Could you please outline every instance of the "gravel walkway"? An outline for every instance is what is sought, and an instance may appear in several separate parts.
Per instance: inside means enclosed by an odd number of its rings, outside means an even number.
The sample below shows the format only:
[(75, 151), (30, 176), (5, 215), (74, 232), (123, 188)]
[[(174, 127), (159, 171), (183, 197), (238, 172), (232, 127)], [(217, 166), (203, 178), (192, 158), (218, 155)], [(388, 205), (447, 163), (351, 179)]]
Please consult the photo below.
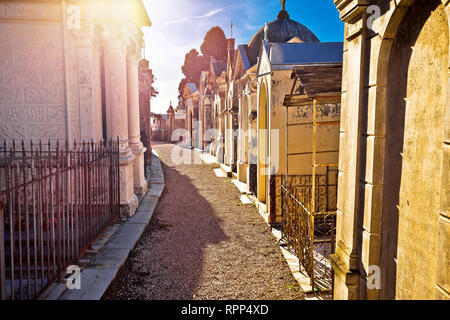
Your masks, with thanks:
[(212, 167), (205, 165), (181, 165), (175, 166), (171, 160), (172, 145), (162, 144), (155, 144), (154, 148), (159, 154), (163, 164), (166, 187), (154, 214), (152, 221), (116, 278), (102, 299), (149, 299), (154, 300), (177, 299), (256, 299), (303, 299), (304, 295), (300, 287), (291, 274), (276, 243), (275, 239), (253, 205), (242, 205), (239, 199), (240, 194), (229, 179), (215, 177)]

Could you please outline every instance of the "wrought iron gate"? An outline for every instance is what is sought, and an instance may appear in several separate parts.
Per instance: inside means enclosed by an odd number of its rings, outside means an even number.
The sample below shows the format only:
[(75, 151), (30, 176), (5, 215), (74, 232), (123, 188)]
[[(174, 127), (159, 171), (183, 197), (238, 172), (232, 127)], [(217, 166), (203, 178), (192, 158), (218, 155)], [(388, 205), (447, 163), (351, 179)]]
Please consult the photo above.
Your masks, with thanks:
[[(272, 215), (280, 211), (282, 242), (299, 258), (299, 262), (311, 280), (311, 287), (329, 291), (332, 287), (333, 276), (329, 258), (335, 252), (336, 208), (337, 174), (337, 170), (328, 170), (327, 175), (316, 175), (316, 188), (314, 198), (312, 194), (312, 175), (294, 176), (273, 176), (271, 182), (276, 191), (272, 192)], [(313, 200), (315, 209), (313, 212)]]

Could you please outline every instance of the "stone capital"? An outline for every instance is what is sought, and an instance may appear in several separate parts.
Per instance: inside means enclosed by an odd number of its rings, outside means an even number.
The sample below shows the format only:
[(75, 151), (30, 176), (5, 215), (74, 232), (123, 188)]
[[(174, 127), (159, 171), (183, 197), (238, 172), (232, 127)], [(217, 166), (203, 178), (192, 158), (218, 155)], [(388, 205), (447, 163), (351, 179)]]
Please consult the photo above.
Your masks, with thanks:
[(130, 37), (128, 42), (127, 51), (127, 57), (131, 58), (132, 59), (136, 59), (137, 68), (139, 66), (139, 62), (141, 55), (141, 51), (143, 47), (141, 43), (136, 42), (135, 40)]
[(125, 50), (127, 49), (128, 40), (128, 36), (127, 31), (123, 26), (115, 25), (103, 25), (102, 35), (105, 40), (107, 50), (112, 50), (116, 49)]
[(90, 48), (94, 46), (96, 40), (96, 35), (95, 26), (92, 24), (88, 23), (84, 23), (81, 29), (77, 30), (72, 30), (71, 32), (73, 36), (75, 39), (75, 41), (77, 48)]
[(132, 163), (136, 157), (134, 153), (130, 150), (132, 149), (128, 149), (128, 150), (125, 154), (124, 152), (123, 154), (121, 149), (120, 154), (119, 162), (120, 166), (126, 166)]

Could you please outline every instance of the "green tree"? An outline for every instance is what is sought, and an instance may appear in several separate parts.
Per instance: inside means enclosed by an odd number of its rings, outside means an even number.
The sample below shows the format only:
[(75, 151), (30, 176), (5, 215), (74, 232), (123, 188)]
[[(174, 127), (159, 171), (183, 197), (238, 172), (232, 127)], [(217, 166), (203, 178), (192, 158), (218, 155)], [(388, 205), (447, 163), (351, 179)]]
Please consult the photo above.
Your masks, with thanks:
[(201, 46), (201, 52), (204, 57), (209, 61), (211, 56), (217, 60), (221, 60), (226, 61), (227, 59), (227, 40), (224, 32), (219, 26), (215, 26), (210, 29), (205, 35), (203, 44)]
[(204, 57), (200, 55), (196, 49), (193, 49), (186, 54), (184, 64), (181, 69), (186, 78), (187, 82), (191, 82), (196, 84), (198, 86), (200, 78), (201, 72), (208, 69), (208, 61)]
[(187, 83), (187, 79), (185, 78), (183, 78), (180, 82), (178, 88), (179, 96), (183, 96), (184, 90), (185, 87)]

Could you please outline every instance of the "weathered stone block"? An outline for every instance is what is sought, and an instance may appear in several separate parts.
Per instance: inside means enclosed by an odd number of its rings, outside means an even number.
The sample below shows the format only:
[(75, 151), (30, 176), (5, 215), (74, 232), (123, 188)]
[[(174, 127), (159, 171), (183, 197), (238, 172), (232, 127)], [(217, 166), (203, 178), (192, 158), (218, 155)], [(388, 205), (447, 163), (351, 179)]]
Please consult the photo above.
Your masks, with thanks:
[(361, 258), (364, 269), (368, 270), (369, 266), (374, 265), (380, 266), (380, 262), (380, 234), (368, 232), (367, 230), (364, 230), (362, 234), (363, 235), (362, 240), (362, 247)]
[(374, 86), (369, 89), (368, 101), (367, 110), (367, 124), (366, 133), (370, 135), (385, 135), (386, 126), (386, 102), (387, 88), (384, 86)]
[(17, 87), (6, 87), (2, 86), (1, 88), (0, 86), (0, 103), (1, 105), (12, 104), (19, 104), (24, 102), (24, 92), (23, 88)]
[[(343, 93), (347, 92), (347, 71), (349, 63), (348, 56), (348, 52), (345, 47), (344, 49), (343, 58), (343, 73), (341, 90)], [(344, 46), (346, 46), (345, 44), (344, 42)]]
[(346, 209), (344, 208), (346, 200), (347, 200), (346, 197), (345, 191), (344, 192), (340, 192), (340, 190), (344, 190), (341, 186), (340, 188), (341, 185), (345, 185), (345, 173), (344, 173), (340, 171), (338, 173), (338, 185), (337, 202), (337, 206), (338, 210), (342, 210)]
[(383, 137), (368, 136), (366, 140), (366, 168), (365, 177), (366, 181), (374, 185), (379, 185), (383, 184), (384, 165), (385, 147), (385, 141)]
[(445, 124), (444, 125), (444, 140), (450, 145), (450, 98), (450, 70), (448, 74), (447, 87), (447, 106), (445, 110), (444, 119)]
[(8, 2), (4, 4), (5, 10), (5, 16), (11, 18), (17, 18), (40, 19), (45, 19), (45, 3), (33, 3), (29, 2)]
[(50, 19), (57, 19), (61, 18), (61, 7), (59, 3), (47, 3), (46, 6), (46, 17)]
[(439, 222), (439, 231), (438, 250), (437, 273), (437, 284), (441, 289), (445, 290), (448, 295), (450, 292), (450, 270), (449, 266), (450, 256), (450, 219), (440, 215)]
[(441, 194), (441, 213), (449, 218), (450, 218), (450, 192), (448, 192), (450, 189), (450, 145), (445, 145), (443, 149), (443, 153), (442, 176), (442, 190), (445, 190)]
[[(387, 66), (389, 59), (389, 55), (382, 54), (381, 48), (383, 40), (379, 37), (374, 37), (369, 40), (369, 44), (368, 49), (371, 50), (367, 53), (370, 55), (370, 64), (367, 64), (369, 77), (369, 86), (383, 86), (387, 85)], [(387, 45), (387, 42), (384, 42), (383, 46)], [(385, 39), (384, 41), (391, 41)]]
[(370, 184), (365, 184), (365, 203), (364, 205), (365, 209), (364, 213), (363, 226), (366, 231), (373, 233), (381, 233), (381, 227), (382, 205), (383, 191), (382, 186), (374, 186)]
[(24, 139), (26, 136), (26, 129), (24, 125), (22, 124), (12, 124), (2, 123), (0, 126), (0, 135), (1, 139), (11, 140), (16, 139)]

